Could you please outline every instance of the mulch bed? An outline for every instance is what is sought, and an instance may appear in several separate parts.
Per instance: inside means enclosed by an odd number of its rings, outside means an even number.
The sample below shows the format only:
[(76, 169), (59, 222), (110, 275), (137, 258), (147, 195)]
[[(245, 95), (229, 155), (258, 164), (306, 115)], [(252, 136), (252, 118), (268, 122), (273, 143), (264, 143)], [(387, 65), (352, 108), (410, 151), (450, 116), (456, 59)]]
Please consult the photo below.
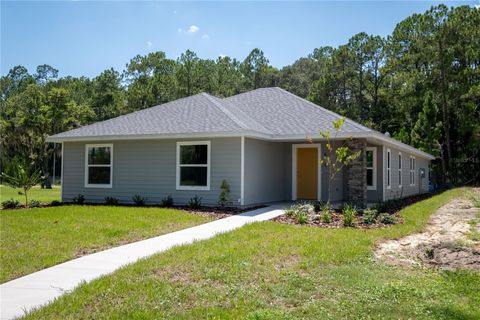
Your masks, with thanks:
[[(404, 222), (399, 213), (402, 209), (419, 201), (424, 200), (433, 196), (433, 193), (426, 193), (424, 194), (415, 195), (400, 199), (387, 201), (383, 203), (384, 208), (378, 213), (387, 213), (395, 217), (395, 222), (392, 224), (386, 224), (378, 222), (369, 224), (364, 223), (361, 218), (361, 214), (357, 215), (352, 226), (354, 228), (369, 229), (387, 227)], [(332, 211), (332, 221), (329, 223), (323, 223), (320, 217), (321, 212), (317, 212), (314, 214), (308, 214), (308, 218), (306, 222), (302, 224), (298, 223), (295, 217), (290, 215), (285, 214), (271, 220), (273, 221), (286, 224), (311, 226), (325, 228), (345, 228), (343, 221), (343, 214), (337, 210)]]
[[(285, 214), (275, 218), (271, 221), (288, 224), (297, 225), (310, 226), (315, 227), (336, 229), (339, 228), (345, 228), (343, 221), (343, 215), (339, 212), (332, 212), (332, 221), (329, 223), (325, 223), (320, 220), (322, 219), (315, 219), (310, 214), (307, 221), (302, 224), (298, 223), (296, 219), (292, 216)], [(393, 224), (376, 223), (366, 224), (361, 221), (361, 216), (357, 216), (356, 221), (354, 221), (352, 228), (369, 229), (387, 227), (391, 226), (395, 224), (403, 223), (403, 221), (398, 214), (394, 214), (395, 218), (395, 223)]]
[(234, 215), (241, 214), (241, 213), (265, 207), (266, 206), (256, 206), (243, 208), (227, 207), (223, 208), (219, 207), (202, 207), (197, 209), (193, 209), (187, 206), (174, 206), (171, 208), (186, 211), (190, 213), (202, 216), (209, 217), (213, 217), (216, 219), (220, 219), (228, 217)]

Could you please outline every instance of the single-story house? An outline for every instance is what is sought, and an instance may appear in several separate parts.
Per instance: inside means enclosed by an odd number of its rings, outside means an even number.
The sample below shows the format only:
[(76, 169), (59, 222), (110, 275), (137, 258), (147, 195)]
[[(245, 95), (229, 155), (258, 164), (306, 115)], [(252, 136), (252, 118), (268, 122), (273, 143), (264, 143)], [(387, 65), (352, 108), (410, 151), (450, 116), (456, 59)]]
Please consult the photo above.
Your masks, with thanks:
[[(326, 153), (325, 140), (320, 138), (320, 131), (333, 130), (332, 122), (342, 117), (280, 88), (275, 87), (258, 89), (222, 99), (202, 93), (51, 136), (46, 141), (62, 143), (62, 200), (68, 202), (81, 193), (88, 202), (103, 202), (105, 197), (114, 197), (125, 203), (131, 202), (133, 195), (138, 194), (147, 198), (147, 203), (160, 203), (165, 196), (172, 195), (175, 204), (185, 204), (196, 195), (202, 198), (203, 205), (216, 205), (220, 194), (222, 181), (226, 180), (230, 186), (230, 198), (234, 205), (241, 206), (300, 199), (328, 200), (328, 168), (319, 161)], [(360, 156), (348, 166), (343, 168), (331, 185), (331, 202), (352, 202), (360, 208), (370, 203), (427, 192), (429, 164), (433, 156), (346, 118), (337, 138), (337, 143), (347, 140), (352, 151), (361, 150)]]

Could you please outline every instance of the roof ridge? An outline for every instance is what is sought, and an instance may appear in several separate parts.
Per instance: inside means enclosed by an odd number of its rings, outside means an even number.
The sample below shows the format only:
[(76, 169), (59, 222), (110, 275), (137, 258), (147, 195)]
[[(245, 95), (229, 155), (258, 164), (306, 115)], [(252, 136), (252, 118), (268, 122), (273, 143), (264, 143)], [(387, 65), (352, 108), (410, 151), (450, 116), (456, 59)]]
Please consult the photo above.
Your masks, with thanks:
[[(300, 99), (306, 102), (311, 106), (322, 109), (322, 111), (324, 111), (334, 116), (335, 117), (340, 118), (345, 117), (332, 111), (314, 103), (308, 100), (298, 96), (280, 87), (270, 87), (272, 88), (281, 90), (281, 91), (290, 95), (298, 99)], [(371, 131), (375, 131), (374, 130), (363, 125), (347, 117), (344, 118), (346, 119), (345, 121), (351, 124), (364, 132), (364, 128), (365, 128)]]
[(221, 111), (225, 114), (233, 121), (243, 129), (251, 130), (250, 129), (245, 123), (244, 123), (239, 119), (236, 117), (221, 104), (220, 101), (217, 101), (214, 99), (215, 97), (205, 92), (200, 93), (203, 95), (215, 105)]

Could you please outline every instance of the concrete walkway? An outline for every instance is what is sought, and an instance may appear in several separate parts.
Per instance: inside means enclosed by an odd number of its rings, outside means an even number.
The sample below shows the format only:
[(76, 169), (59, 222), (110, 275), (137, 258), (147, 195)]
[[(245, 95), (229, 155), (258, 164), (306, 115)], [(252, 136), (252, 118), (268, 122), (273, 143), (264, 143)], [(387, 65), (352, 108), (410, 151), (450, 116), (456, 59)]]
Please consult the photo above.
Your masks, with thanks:
[(272, 219), (284, 213), (281, 203), (264, 208), (258, 209), (193, 227), (156, 237), (124, 245), (72, 260), (25, 276), (0, 285), (0, 319), (10, 319), (21, 316), (27, 311), (45, 304), (73, 289), (84, 281), (88, 282), (101, 276), (106, 275), (128, 264), (133, 263), (141, 259), (183, 244), (189, 244), (195, 241), (211, 238), (217, 234), (227, 232), (243, 226), (248, 223)]

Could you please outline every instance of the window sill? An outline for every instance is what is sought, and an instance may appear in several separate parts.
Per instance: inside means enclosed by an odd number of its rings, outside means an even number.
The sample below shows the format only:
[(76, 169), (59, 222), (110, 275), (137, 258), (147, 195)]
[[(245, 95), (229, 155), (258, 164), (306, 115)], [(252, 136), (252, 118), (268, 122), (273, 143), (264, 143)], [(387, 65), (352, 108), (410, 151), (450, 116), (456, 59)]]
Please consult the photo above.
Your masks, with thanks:
[(181, 186), (181, 185), (176, 187), (176, 190), (182, 190), (199, 191), (210, 191), (210, 186)]
[(85, 188), (112, 188), (112, 185), (110, 184), (87, 184), (86, 183)]

